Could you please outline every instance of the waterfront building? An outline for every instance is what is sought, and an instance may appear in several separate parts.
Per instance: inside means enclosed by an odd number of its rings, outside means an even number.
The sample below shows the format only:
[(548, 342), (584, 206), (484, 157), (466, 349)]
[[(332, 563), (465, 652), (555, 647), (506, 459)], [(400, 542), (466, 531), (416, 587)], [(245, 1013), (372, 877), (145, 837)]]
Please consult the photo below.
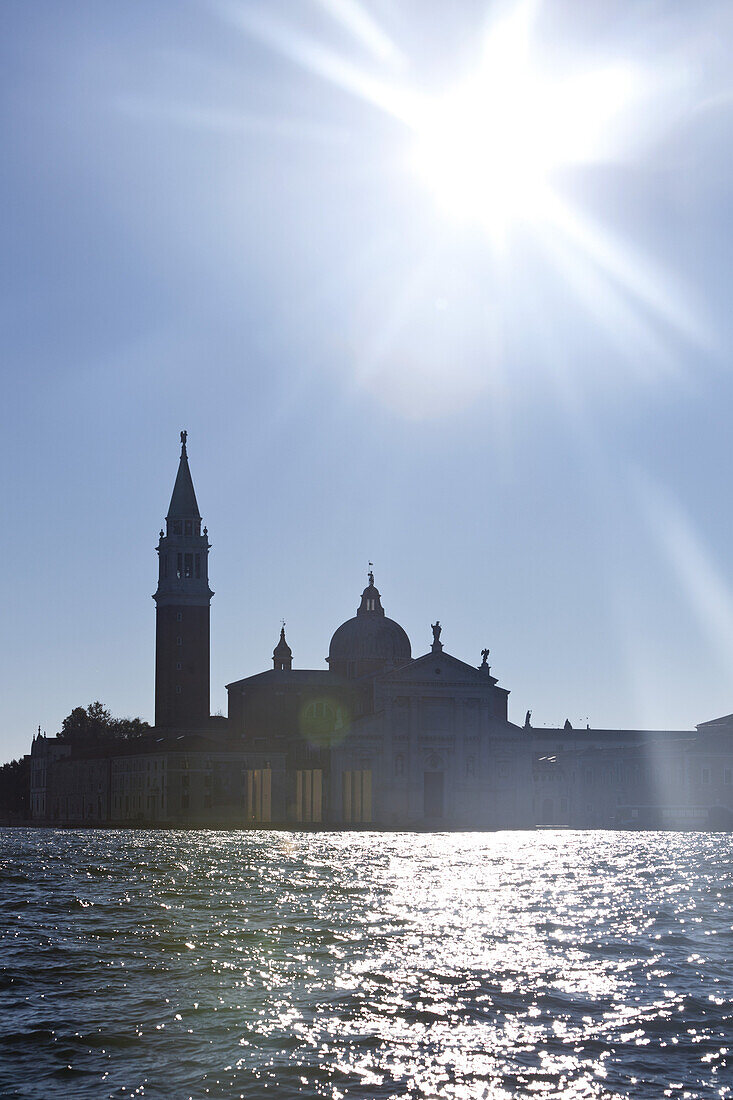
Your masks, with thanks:
[(64, 824), (265, 826), (271, 824), (313, 826), (452, 829), (533, 827), (704, 827), (733, 825), (733, 715), (707, 722), (690, 731), (642, 731), (532, 728), (528, 711), (523, 727), (508, 721), (508, 692), (491, 672), (486, 648), (475, 666), (445, 651), (440, 622), (432, 623), (432, 643), (416, 658), (403, 626), (386, 615), (371, 566), (356, 614), (334, 630), (325, 669), (297, 669), (283, 626), (272, 654), (272, 667), (227, 684), (228, 717), (210, 716), (209, 539), (200, 514), (188, 461), (186, 432), (182, 432), (179, 465), (166, 520), (158, 541), (158, 585), (156, 591), (155, 726), (141, 736), (121, 741), (73, 743), (37, 735), (31, 749), (31, 812), (34, 821)]

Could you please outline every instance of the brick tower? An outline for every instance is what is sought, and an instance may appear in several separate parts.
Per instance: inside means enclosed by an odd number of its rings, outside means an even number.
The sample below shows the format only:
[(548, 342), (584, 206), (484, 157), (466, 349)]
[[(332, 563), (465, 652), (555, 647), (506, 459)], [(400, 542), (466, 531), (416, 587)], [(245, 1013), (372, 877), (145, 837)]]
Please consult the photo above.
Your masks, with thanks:
[(156, 602), (156, 646), (155, 725), (160, 728), (199, 728), (208, 724), (210, 700), (210, 601), (213, 594), (208, 585), (208, 554), (210, 547), (206, 526), (201, 534), (201, 520), (189, 467), (186, 446), (187, 433), (182, 430), (180, 462), (166, 520), (166, 533), (161, 530), (157, 551), (159, 558), (159, 577), (157, 591), (153, 597)]

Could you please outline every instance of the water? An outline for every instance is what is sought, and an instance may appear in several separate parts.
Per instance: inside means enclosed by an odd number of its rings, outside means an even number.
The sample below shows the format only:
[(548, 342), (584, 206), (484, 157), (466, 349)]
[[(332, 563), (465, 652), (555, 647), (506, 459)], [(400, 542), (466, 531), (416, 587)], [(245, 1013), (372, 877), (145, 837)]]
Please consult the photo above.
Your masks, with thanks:
[(0, 830), (0, 1098), (268, 1098), (467, 1098), (726, 1097), (733, 1095), (733, 839), (723, 834), (573, 832), (444, 834), (292, 833)]

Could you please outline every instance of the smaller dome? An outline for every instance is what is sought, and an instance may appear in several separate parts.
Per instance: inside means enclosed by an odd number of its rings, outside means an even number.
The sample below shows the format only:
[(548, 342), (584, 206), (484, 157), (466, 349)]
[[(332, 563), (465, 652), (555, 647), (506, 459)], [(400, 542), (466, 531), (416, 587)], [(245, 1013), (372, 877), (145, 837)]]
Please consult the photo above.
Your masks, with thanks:
[(283, 622), (280, 634), (280, 638), (273, 652), (273, 662), (275, 670), (290, 670), (292, 667), (292, 651), (285, 638), (285, 627)]

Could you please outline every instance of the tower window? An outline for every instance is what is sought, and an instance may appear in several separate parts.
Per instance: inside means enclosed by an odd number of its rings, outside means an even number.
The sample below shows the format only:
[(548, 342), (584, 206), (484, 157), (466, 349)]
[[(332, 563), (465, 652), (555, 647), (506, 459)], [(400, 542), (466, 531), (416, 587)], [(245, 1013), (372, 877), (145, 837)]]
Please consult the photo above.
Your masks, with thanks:
[(178, 579), (182, 578), (183, 570), (183, 554), (178, 552), (177, 557), (177, 572), (176, 574)]
[(195, 558), (195, 577), (200, 580), (201, 574), (201, 555), (196, 553)]
[(172, 531), (174, 535), (181, 535), (182, 531), (182, 526), (180, 520), (174, 520), (172, 524)]
[(181, 662), (177, 662), (176, 665), (176, 671), (181, 671), (182, 669), (182, 664)]
[(178, 646), (182, 646), (182, 638), (181, 636), (177, 636), (176, 641), (176, 645)]
[(182, 620), (182, 612), (178, 611), (176, 615), (176, 621), (181, 622)]
[(175, 689), (175, 693), (178, 695), (181, 694), (181, 690), (182, 690), (180, 685), (176, 685)]
[(193, 575), (193, 555), (190, 553), (186, 553), (184, 556), (184, 578), (191, 578)]
[(186, 536), (192, 535), (193, 531), (193, 524), (191, 520), (185, 520), (185, 528), (184, 532)]

